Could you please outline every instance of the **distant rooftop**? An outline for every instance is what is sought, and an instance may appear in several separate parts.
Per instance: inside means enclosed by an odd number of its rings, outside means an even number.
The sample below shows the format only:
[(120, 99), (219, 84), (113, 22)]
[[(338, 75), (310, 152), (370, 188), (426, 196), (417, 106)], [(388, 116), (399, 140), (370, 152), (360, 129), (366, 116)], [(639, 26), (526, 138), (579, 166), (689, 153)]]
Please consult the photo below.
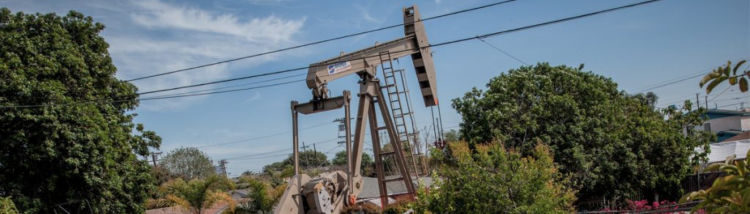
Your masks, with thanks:
[(740, 110), (733, 110), (715, 109), (710, 109), (706, 112), (710, 115), (713, 114), (718, 115), (737, 116), (750, 116), (750, 109)]

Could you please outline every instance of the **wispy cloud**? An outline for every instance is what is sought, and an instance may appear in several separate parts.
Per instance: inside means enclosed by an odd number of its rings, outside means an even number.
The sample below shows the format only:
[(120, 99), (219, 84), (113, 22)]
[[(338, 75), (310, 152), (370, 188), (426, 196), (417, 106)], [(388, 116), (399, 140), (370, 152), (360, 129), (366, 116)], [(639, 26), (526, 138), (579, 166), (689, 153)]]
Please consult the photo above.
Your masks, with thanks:
[[(119, 69), (118, 76), (124, 80), (198, 65), (277, 49), (295, 44), (295, 38), (300, 32), (307, 18), (287, 19), (273, 15), (262, 17), (252, 17), (240, 16), (230, 13), (221, 13), (182, 6), (171, 5), (157, 0), (138, 0), (129, 5), (136, 8), (137, 13), (126, 14), (131, 31), (113, 34), (109, 34), (106, 38), (111, 45), (110, 51)], [(278, 59), (280, 55), (295, 54), (295, 51), (262, 56), (229, 64), (225, 64), (134, 82), (139, 88), (141, 92), (206, 82), (230, 77), (233, 70), (255, 66)], [(203, 99), (203, 96), (170, 100), (143, 102), (141, 108), (147, 110), (159, 110), (185, 107), (191, 103)], [(187, 89), (169, 92), (178, 93), (197, 89)], [(214, 86), (209, 86), (199, 89), (206, 89)]]
[(376, 18), (371, 15), (369, 11), (370, 9), (369, 5), (368, 7), (356, 4), (353, 6), (355, 6), (362, 16), (362, 19), (368, 22), (373, 23), (382, 23), (383, 21)]
[(243, 22), (236, 16), (232, 14), (215, 14), (202, 10), (184, 7), (179, 7), (166, 4), (156, 0), (144, 0), (142, 1), (136, 1), (135, 4), (145, 10), (146, 13), (132, 14), (133, 20), (139, 24), (148, 27), (168, 28), (229, 35), (243, 37), (250, 41), (257, 42), (285, 42), (290, 40), (292, 35), (300, 30), (306, 19), (294, 20), (285, 20), (273, 15), (261, 18), (253, 18), (248, 21)]
[(245, 103), (252, 102), (260, 99), (261, 97), (261, 93), (256, 91), (254, 95), (252, 97), (248, 98), (243, 102)]

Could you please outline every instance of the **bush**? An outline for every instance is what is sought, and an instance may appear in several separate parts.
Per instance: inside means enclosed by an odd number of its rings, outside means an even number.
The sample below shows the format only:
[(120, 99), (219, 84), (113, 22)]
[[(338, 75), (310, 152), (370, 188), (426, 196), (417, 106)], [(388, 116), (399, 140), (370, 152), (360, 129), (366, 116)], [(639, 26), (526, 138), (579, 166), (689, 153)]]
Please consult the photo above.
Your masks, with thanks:
[(19, 213), (10, 197), (6, 197), (4, 198), (0, 198), (0, 213), (7, 214), (17, 214)]
[(390, 204), (386, 205), (384, 209), (383, 210), (383, 214), (402, 214), (408, 211), (412, 205), (412, 201), (404, 198), (405, 199), (397, 199), (395, 203)]
[(365, 204), (358, 204), (354, 206), (344, 207), (341, 212), (341, 214), (380, 214), (380, 210), (378, 206), (371, 204), (367, 203), (363, 203)]
[(715, 180), (713, 184), (709, 189), (692, 192), (684, 195), (680, 202), (684, 202), (696, 200), (703, 200), (690, 211), (694, 212), (700, 209), (704, 209), (709, 213), (750, 213), (750, 158), (750, 150), (748, 150), (745, 160), (736, 160), (729, 158), (723, 163), (712, 164), (706, 168), (706, 171), (712, 171), (717, 170), (726, 173), (726, 175)]
[[(600, 211), (606, 212), (617, 213), (617, 210), (621, 210), (621, 213), (629, 213), (635, 211), (651, 211), (655, 214), (662, 214), (683, 213), (681, 212), (670, 211), (672, 210), (680, 208), (680, 207), (676, 202), (672, 202), (667, 200), (664, 200), (660, 202), (655, 201), (650, 203), (646, 200), (634, 201), (626, 199), (627, 207), (616, 209), (614, 210), (607, 208)], [(656, 211), (664, 211), (662, 212), (654, 212)]]
[(538, 144), (530, 156), (524, 157), (514, 150), (506, 150), (501, 144), (477, 145), (475, 150), (471, 150), (466, 142), (448, 143), (445, 156), (435, 158), (445, 162), (437, 174), (433, 174), (433, 184), (428, 191), (421, 187), (418, 192), (418, 200), (412, 205), (416, 213), (569, 213), (574, 211), (572, 204), (575, 200), (574, 191), (567, 187), (567, 182), (559, 173), (554, 165), (552, 156), (548, 147), (542, 144)]

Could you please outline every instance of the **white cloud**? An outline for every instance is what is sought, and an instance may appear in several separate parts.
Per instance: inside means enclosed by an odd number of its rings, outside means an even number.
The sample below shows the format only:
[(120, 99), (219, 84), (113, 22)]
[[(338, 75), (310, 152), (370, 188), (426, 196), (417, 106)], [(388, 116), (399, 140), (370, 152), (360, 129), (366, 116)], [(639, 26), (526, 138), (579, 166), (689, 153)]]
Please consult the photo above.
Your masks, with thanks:
[(261, 93), (256, 91), (254, 95), (253, 96), (249, 98), (244, 101), (246, 103), (255, 101), (260, 99), (261, 97)]
[(147, 11), (145, 13), (137, 14), (132, 14), (133, 20), (137, 23), (144, 26), (196, 31), (229, 35), (243, 37), (250, 41), (257, 42), (286, 42), (290, 40), (293, 34), (299, 31), (305, 22), (305, 18), (298, 20), (285, 20), (273, 15), (262, 18), (253, 18), (245, 22), (240, 21), (238, 17), (232, 14), (218, 14), (214, 15), (206, 11), (183, 7), (177, 7), (165, 4), (157, 0), (144, 0), (135, 2), (136, 5)]
[(361, 14), (363, 19), (368, 22), (373, 23), (382, 23), (383, 21), (376, 18), (372, 16), (369, 12), (370, 7), (369, 6), (367, 7), (355, 4), (354, 6), (358, 9)]
[[(300, 33), (306, 18), (285, 19), (272, 15), (265, 17), (246, 18), (227, 13), (214, 13), (210, 11), (170, 5), (156, 0), (140, 0), (133, 3), (139, 12), (132, 14), (124, 14), (130, 22), (129, 31), (109, 34), (105, 37), (110, 44), (110, 51), (119, 70), (118, 75), (121, 79), (130, 79), (194, 66), (219, 61), (265, 52), (293, 45), (297, 42), (293, 39)], [(280, 55), (294, 54), (296, 50), (282, 53), (261, 56), (231, 63), (212, 66), (134, 82), (141, 92), (207, 82), (228, 78), (232, 75), (231, 71), (254, 66), (278, 59)], [(141, 109), (152, 110), (183, 108), (206, 97), (194, 97), (141, 102)], [(144, 97), (177, 93), (214, 88), (219, 86), (204, 87), (179, 90), (144, 96)]]

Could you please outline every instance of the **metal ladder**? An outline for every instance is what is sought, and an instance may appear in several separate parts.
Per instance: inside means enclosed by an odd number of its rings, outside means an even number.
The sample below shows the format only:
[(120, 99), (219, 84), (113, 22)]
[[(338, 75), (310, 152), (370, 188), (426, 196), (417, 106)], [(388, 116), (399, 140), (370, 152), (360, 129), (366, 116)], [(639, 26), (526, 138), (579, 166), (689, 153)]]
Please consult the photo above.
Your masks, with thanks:
[[(414, 173), (415, 178), (422, 174), (418, 166), (414, 151), (420, 151), (413, 148), (419, 148), (418, 135), (411, 106), (411, 102), (408, 89), (406, 85), (405, 76), (403, 70), (395, 70), (393, 67), (390, 52), (385, 52), (380, 52), (379, 55), (381, 62), (381, 68), (384, 78), (384, 84), (383, 88), (385, 88), (395, 127), (400, 143), (407, 143), (409, 146), (404, 147), (404, 153), (409, 155), (406, 159), (408, 168), (412, 168), (408, 171)], [(411, 127), (407, 126), (407, 117), (409, 120)], [(402, 95), (405, 100), (406, 106), (402, 100)]]

